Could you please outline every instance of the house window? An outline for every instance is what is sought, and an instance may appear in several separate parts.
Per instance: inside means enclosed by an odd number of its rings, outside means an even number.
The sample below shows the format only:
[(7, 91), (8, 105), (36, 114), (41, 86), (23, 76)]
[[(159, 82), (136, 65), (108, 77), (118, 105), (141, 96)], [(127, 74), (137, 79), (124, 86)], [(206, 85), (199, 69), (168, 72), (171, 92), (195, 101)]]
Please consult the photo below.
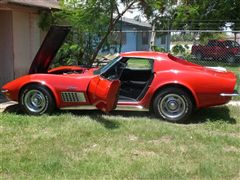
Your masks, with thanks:
[(166, 36), (162, 36), (161, 39), (161, 44), (166, 44)]
[(149, 33), (147, 32), (142, 32), (142, 44), (144, 45), (148, 45), (149, 43)]
[(110, 42), (110, 43), (115, 44), (120, 44), (120, 41), (122, 45), (126, 44), (126, 32), (112, 32), (109, 36), (109, 38), (108, 38)]
[[(126, 32), (122, 32), (120, 33), (121, 35), (121, 42), (122, 44), (126, 44), (127, 41), (126, 38), (127, 40), (126, 36)], [(120, 40), (119, 39), (119, 41), (120, 41)]]

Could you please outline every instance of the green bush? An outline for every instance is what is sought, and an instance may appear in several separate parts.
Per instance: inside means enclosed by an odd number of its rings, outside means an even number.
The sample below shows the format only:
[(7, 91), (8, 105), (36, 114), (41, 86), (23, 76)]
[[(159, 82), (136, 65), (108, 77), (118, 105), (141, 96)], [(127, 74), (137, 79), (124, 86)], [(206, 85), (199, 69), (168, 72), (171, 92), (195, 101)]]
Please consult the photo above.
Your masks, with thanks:
[(165, 48), (157, 46), (153, 46), (150, 48), (154, 51), (159, 52), (167, 52), (165, 49)]
[(172, 53), (175, 55), (183, 55), (186, 51), (184, 47), (185, 46), (183, 46), (179, 44), (175, 45), (172, 49)]

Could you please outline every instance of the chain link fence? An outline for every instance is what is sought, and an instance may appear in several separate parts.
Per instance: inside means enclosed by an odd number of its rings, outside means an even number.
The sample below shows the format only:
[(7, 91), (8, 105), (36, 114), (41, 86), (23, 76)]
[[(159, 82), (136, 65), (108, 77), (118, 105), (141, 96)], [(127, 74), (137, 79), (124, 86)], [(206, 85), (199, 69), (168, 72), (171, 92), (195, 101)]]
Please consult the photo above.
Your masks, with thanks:
[(218, 65), (225, 66), (240, 66), (240, 32), (218, 31), (183, 31), (181, 32), (172, 32), (171, 35), (170, 52), (176, 55), (182, 56), (186, 59), (202, 65), (207, 65), (214, 66)]
[[(134, 31), (129, 31), (113, 32), (109, 37), (108, 41), (108, 45), (104, 47), (102, 53), (110, 53), (110, 54), (122, 52), (133, 51), (151, 50), (163, 52), (169, 52), (176, 56), (183, 58), (187, 60), (201, 65), (208, 66), (229, 66), (240, 67), (240, 31), (220, 31), (206, 30), (202, 31), (198, 30), (186, 31), (181, 30), (177, 31), (169, 30), (158, 30), (154, 32), (147, 30), (138, 30)], [(154, 44), (152, 41), (152, 37), (154, 37)]]

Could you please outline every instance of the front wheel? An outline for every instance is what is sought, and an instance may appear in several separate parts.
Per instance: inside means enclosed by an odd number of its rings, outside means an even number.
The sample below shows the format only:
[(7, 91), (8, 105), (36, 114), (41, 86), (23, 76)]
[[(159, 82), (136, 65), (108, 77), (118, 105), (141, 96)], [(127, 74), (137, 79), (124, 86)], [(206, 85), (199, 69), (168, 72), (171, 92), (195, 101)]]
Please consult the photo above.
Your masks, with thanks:
[(23, 109), (27, 114), (32, 115), (40, 115), (46, 113), (52, 113), (55, 108), (55, 103), (54, 99), (49, 91), (49, 90), (42, 86), (38, 85), (30, 85), (26, 87), (25, 87), (21, 93), (20, 98), (20, 103)]
[(159, 92), (155, 98), (153, 102), (153, 109), (156, 116), (161, 118), (167, 121), (177, 123), (182, 123), (187, 122), (187, 121), (193, 110), (193, 103), (191, 99), (190, 95), (183, 90), (179, 88), (168, 88)]

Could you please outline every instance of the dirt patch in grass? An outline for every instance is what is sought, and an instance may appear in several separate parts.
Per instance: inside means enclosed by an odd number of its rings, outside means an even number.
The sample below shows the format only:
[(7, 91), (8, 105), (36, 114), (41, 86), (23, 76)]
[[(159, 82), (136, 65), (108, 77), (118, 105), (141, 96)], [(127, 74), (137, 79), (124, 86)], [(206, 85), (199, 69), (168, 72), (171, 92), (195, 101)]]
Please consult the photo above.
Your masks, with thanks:
[(131, 153), (132, 155), (137, 156), (148, 157), (152, 157), (156, 155), (156, 153), (152, 151), (140, 150), (133, 150)]
[(129, 141), (137, 141), (139, 138), (137, 136), (133, 135), (129, 135), (128, 137)]
[(168, 136), (164, 136), (159, 139), (151, 140), (147, 142), (151, 143), (156, 144), (166, 143), (170, 143), (173, 139), (172, 137)]
[(232, 152), (239, 153), (240, 152), (240, 148), (237, 148), (233, 146), (227, 146), (229, 147), (225, 147), (222, 149), (226, 152)]

